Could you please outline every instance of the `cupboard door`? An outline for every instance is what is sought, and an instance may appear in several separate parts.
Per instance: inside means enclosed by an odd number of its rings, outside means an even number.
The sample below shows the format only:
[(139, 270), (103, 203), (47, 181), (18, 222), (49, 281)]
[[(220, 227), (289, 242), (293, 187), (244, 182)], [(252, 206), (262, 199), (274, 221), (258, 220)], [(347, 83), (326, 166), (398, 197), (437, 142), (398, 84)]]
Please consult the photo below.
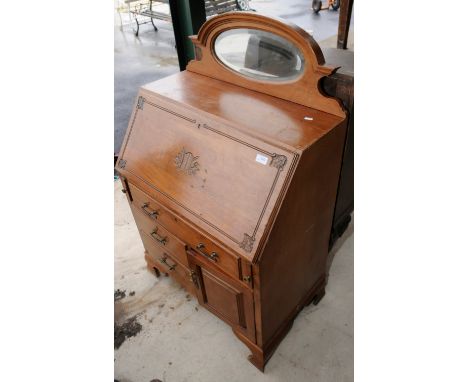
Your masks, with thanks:
[(223, 273), (217, 270), (204, 258), (192, 251), (188, 251), (189, 264), (192, 271), (193, 281), (197, 288), (197, 296), (200, 304), (233, 327), (236, 331), (240, 332), (255, 343), (255, 328), (253, 299), (252, 292), (238, 280), (232, 279)]

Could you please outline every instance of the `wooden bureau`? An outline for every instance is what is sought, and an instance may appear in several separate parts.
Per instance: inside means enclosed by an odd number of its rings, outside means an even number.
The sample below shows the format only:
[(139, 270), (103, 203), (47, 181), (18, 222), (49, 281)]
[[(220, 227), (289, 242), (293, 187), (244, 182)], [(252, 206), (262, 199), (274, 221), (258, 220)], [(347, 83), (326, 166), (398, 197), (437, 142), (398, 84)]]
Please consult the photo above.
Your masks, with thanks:
[(335, 70), (324, 65), (323, 55), (314, 40), (298, 27), (253, 13), (236, 12), (210, 18), (192, 39), (196, 56), (185, 71), (144, 86), (140, 90), (116, 166), (144, 245), (147, 267), (159, 276), (162, 272), (171, 276), (197, 298), (200, 304), (230, 325), (237, 336), (251, 351), (250, 361), (261, 371), (302, 308), (312, 302), (317, 303), (324, 296), (327, 279), (327, 255), (346, 129), (346, 114), (340, 102), (322, 94), (320, 80)]

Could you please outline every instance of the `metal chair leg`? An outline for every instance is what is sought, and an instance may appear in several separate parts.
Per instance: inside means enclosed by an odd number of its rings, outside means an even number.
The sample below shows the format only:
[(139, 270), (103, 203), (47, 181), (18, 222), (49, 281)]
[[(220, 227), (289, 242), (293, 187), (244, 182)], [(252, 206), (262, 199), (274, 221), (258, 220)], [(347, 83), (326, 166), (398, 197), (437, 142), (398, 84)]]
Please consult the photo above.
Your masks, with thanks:
[(153, 18), (151, 18), (151, 22), (156, 32), (157, 30), (158, 32), (158, 29), (154, 23)]
[(135, 36), (138, 36), (139, 32), (139, 23), (137, 17), (135, 17), (135, 19), (137, 26), (137, 31), (135, 32)]

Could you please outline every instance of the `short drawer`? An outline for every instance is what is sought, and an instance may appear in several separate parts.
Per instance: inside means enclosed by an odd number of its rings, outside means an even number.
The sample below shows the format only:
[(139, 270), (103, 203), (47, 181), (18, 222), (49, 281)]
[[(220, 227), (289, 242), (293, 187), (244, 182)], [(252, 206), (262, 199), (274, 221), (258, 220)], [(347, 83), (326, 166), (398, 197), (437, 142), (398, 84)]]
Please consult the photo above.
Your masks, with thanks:
[(162, 205), (132, 184), (128, 184), (133, 198), (132, 208), (142, 213), (146, 218), (159, 223), (168, 231), (197, 252), (208, 259), (221, 270), (232, 277), (237, 279), (241, 279), (240, 264), (240, 258), (225, 251), (205, 236), (197, 231), (180, 218), (175, 215)]
[(149, 236), (154, 243), (160, 246), (172, 256), (176, 258), (181, 263), (188, 267), (188, 263), (186, 251), (186, 245), (178, 238), (170, 233), (166, 228), (147, 217), (138, 209), (133, 206), (132, 207), (133, 214), (138, 228)]
[(155, 267), (159, 270), (168, 274), (172, 277), (190, 293), (195, 296), (196, 292), (192, 279), (191, 270), (180, 262), (176, 260), (177, 259), (164, 251), (164, 249), (154, 243), (151, 238), (144, 232), (140, 231), (144, 246), (146, 250), (145, 258), (149, 266)]

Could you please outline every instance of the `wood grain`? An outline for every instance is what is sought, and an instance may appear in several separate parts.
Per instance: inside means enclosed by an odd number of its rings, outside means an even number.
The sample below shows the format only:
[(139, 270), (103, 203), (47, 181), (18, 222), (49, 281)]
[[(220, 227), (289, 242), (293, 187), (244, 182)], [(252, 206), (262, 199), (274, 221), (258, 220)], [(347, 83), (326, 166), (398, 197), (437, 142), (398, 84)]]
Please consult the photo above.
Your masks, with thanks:
[[(140, 90), (116, 166), (142, 238), (148, 268), (157, 274), (167, 273), (198, 298), (199, 303), (231, 326), (234, 333), (253, 353), (248, 359), (261, 371), (291, 327), (297, 315), (306, 304), (318, 303), (326, 291), (328, 246), (338, 186), (347, 122), (341, 103), (322, 94), (320, 79), (334, 71), (324, 66), (323, 54), (314, 41), (302, 29), (266, 17), (249, 13), (237, 13), (210, 18), (193, 40), (198, 50), (197, 60), (190, 63), (189, 70), (146, 85)], [(297, 44), (306, 59), (306, 70), (299, 80), (275, 84), (249, 80), (228, 69), (213, 56), (212, 41), (222, 31), (241, 27), (259, 29), (275, 33)]]
[[(187, 70), (225, 81), (246, 88), (254, 90), (332, 114), (345, 118), (345, 112), (338, 100), (324, 95), (320, 92), (319, 82), (322, 77), (332, 74), (336, 68), (327, 67), (322, 53), (316, 41), (304, 30), (293, 24), (289, 24), (283, 20), (268, 17), (252, 12), (238, 12), (219, 15), (212, 18), (201, 27), (197, 36), (190, 37), (195, 47), (199, 52), (196, 59), (189, 62)], [(291, 42), (300, 49), (305, 60), (305, 68), (303, 73), (298, 79), (285, 82), (272, 83), (272, 82), (256, 80), (241, 76), (220, 62), (214, 51), (214, 41), (219, 34), (227, 30), (240, 28), (253, 29), (265, 31), (282, 37)]]

